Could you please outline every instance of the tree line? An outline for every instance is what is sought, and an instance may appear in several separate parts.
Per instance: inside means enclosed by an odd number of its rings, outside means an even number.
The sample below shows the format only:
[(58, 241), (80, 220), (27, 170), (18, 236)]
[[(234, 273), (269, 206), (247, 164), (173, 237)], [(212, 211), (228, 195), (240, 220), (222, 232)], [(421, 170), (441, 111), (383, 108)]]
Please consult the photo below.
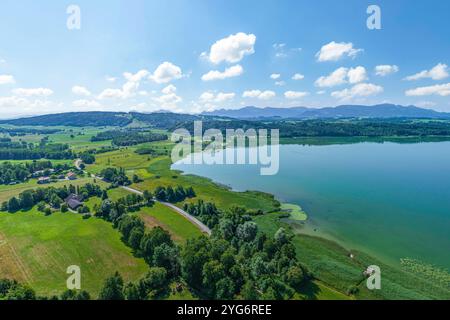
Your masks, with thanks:
[(152, 132), (143, 132), (127, 131), (115, 130), (106, 131), (100, 132), (95, 136), (91, 138), (91, 141), (99, 141), (112, 140), (112, 144), (116, 146), (129, 146), (148, 142), (161, 141), (167, 140), (168, 136), (165, 134), (156, 133)]

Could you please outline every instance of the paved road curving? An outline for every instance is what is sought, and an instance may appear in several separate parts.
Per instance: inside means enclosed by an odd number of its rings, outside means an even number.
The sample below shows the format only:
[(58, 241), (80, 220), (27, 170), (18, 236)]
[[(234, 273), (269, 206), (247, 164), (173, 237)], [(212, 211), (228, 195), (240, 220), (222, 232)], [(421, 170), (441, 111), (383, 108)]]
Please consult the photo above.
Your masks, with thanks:
[[(198, 226), (201, 231), (209, 235), (211, 235), (211, 230), (204, 224), (199, 220), (185, 211), (174, 205), (170, 203), (154, 200), (169, 208), (183, 216), (194, 224)], [(143, 192), (133, 188), (126, 186), (121, 186), (124, 190), (141, 195), (143, 195)]]
[[(156, 201), (169, 208), (183, 216), (198, 227), (202, 232), (211, 235), (211, 229), (209, 228), (198, 219), (191, 215), (185, 211), (170, 203), (159, 201), (155, 199), (155, 201)], [(143, 192), (139, 190), (126, 186), (121, 186), (121, 188), (128, 191), (136, 194), (143, 195)], [(76, 159), (75, 162), (75, 167), (80, 170), (80, 164), (82, 163), (81, 159)], [(91, 176), (94, 178), (103, 179), (100, 177), (92, 174)]]

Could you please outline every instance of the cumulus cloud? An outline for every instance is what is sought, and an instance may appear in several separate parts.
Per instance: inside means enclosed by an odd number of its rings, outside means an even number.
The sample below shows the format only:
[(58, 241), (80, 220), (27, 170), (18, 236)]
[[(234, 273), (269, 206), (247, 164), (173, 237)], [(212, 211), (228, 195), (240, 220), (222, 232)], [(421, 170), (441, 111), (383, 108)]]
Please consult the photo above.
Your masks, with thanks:
[(176, 112), (180, 111), (180, 108), (178, 106), (179, 103), (182, 102), (182, 98), (178, 96), (176, 92), (177, 88), (173, 85), (171, 84), (161, 90), (162, 94), (162, 95), (153, 99), (162, 109), (165, 109)]
[(365, 67), (359, 66), (355, 68), (350, 68), (347, 74), (349, 83), (353, 84), (365, 81), (366, 79), (367, 81), (367, 75)]
[(159, 65), (155, 70), (150, 76), (149, 78), (155, 82), (159, 84), (167, 83), (174, 80), (179, 79), (183, 77), (183, 74), (181, 68), (171, 63), (166, 61)]
[(406, 77), (405, 80), (411, 81), (426, 78), (430, 78), (434, 80), (441, 80), (447, 78), (449, 75), (448, 70), (448, 66), (445, 64), (439, 63), (431, 69), (429, 70), (424, 70), (416, 74)]
[(315, 85), (319, 87), (331, 87), (343, 84), (345, 84), (348, 71), (348, 69), (343, 67), (337, 69), (329, 75), (327, 76), (322, 76), (316, 80)]
[(331, 93), (331, 96), (342, 100), (349, 100), (356, 97), (365, 97), (378, 94), (382, 92), (383, 92), (383, 87), (369, 83), (361, 83), (354, 85), (352, 88), (339, 91), (335, 91)]
[(210, 91), (201, 94), (200, 98), (199, 98), (201, 102), (210, 102), (221, 103), (234, 99), (235, 95), (235, 93), (226, 93), (220, 92), (216, 94)]
[(303, 80), (305, 76), (303, 74), (297, 73), (292, 76), (292, 80), (297, 80), (295, 81), (302, 80)]
[(0, 97), (0, 112), (4, 112), (5, 115), (9, 117), (12, 115), (27, 114), (33, 114), (51, 111), (55, 110), (60, 109), (61, 105), (46, 99), (31, 99), (30, 97), (16, 96), (11, 96), (9, 97)]
[(319, 62), (330, 61), (337, 61), (345, 56), (353, 58), (357, 56), (357, 54), (363, 51), (362, 49), (357, 49), (353, 47), (353, 43), (347, 43), (343, 42), (339, 43), (333, 41), (321, 47), (319, 52), (316, 53), (316, 57)]
[(279, 74), (273, 73), (275, 74), (271, 74), (270, 77), (271, 79), (276, 80), (280, 78), (281, 76), (281, 74)]
[(85, 87), (76, 85), (78, 86), (72, 86), (72, 93), (76, 95), (83, 96), (90, 96), (91, 94), (91, 92)]
[(149, 76), (149, 71), (143, 69), (134, 74), (126, 71), (123, 75), (126, 80), (121, 89), (109, 88), (106, 89), (101, 92), (98, 97), (100, 99), (126, 99), (135, 96), (136, 92), (138, 89), (142, 80)]
[(286, 91), (284, 94), (285, 98), (290, 99), (299, 99), (304, 97), (310, 94), (308, 92), (292, 91)]
[(208, 57), (211, 62), (215, 64), (218, 64), (224, 61), (231, 63), (236, 63), (242, 60), (244, 56), (253, 54), (255, 52), (254, 47), (256, 40), (256, 36), (253, 34), (248, 34), (241, 32), (232, 35), (217, 41), (211, 46), (210, 51)]
[(28, 97), (35, 96), (47, 97), (52, 95), (53, 93), (54, 92), (50, 89), (46, 88), (16, 88), (18, 89), (14, 89), (13, 92), (15, 95), (26, 96)]
[(264, 91), (258, 90), (251, 90), (247, 91), (244, 91), (243, 96), (245, 98), (256, 98), (262, 100), (268, 100), (275, 97), (276, 95), (277, 94), (273, 91), (268, 90)]
[(344, 67), (341, 67), (337, 69), (329, 75), (321, 77), (316, 80), (315, 85), (319, 87), (331, 87), (344, 84), (348, 82), (352, 84), (358, 83), (367, 80), (367, 73), (365, 68), (361, 66), (357, 66), (359, 67), (349, 69)]
[(0, 75), (0, 85), (9, 84), (14, 84), (15, 82), (15, 80), (13, 76), (11, 75)]
[(228, 68), (224, 71), (223, 72), (215, 70), (210, 71), (202, 76), (201, 80), (205, 81), (222, 80), (228, 78), (240, 76), (243, 72), (243, 68), (239, 65), (235, 65)]
[(408, 90), (405, 92), (406, 96), (426, 96), (431, 95), (446, 96), (450, 96), (450, 83), (446, 83), (446, 84), (437, 85), (420, 87), (414, 89)]
[(387, 76), (387, 75), (395, 73), (399, 71), (399, 67), (396, 65), (379, 65), (375, 67), (375, 74), (378, 76)]

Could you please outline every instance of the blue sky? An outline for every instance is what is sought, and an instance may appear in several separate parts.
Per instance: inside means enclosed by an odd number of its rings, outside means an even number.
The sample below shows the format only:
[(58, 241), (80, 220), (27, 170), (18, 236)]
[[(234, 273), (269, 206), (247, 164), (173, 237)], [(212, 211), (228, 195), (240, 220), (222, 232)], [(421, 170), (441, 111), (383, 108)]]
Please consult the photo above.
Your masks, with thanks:
[[(104, 110), (138, 111), (149, 112), (163, 109), (180, 112), (197, 112), (221, 108), (236, 108), (247, 105), (284, 107), (295, 106), (323, 107), (344, 104), (373, 104), (387, 102), (406, 105), (411, 104), (450, 112), (450, 21), (447, 16), (450, 11), (450, 1), (366, 1), (360, 0), (332, 1), (234, 0), (94, 1), (44, 1), (2, 0), (0, 10), (0, 117), (71, 111)], [(381, 8), (381, 30), (368, 30), (366, 8), (373, 3)], [(80, 8), (81, 28), (73, 31), (67, 28), (67, 9), (72, 3)]]

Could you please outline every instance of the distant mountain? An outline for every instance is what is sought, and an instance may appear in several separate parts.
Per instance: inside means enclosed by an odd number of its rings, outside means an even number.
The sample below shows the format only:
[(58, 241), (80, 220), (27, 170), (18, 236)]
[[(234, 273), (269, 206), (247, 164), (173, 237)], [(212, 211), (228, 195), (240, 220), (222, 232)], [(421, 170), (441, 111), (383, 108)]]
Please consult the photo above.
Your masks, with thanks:
[(0, 124), (10, 124), (20, 126), (73, 126), (77, 127), (86, 126), (92, 126), (96, 127), (103, 126), (115, 126), (124, 127), (130, 125), (135, 121), (154, 127), (166, 129), (171, 128), (180, 122), (187, 121), (201, 120), (207, 118), (215, 118), (200, 115), (178, 114), (166, 112), (143, 113), (133, 112), (128, 113), (124, 112), (74, 112), (44, 115), (15, 119), (0, 120)]
[(258, 119), (271, 118), (294, 119), (309, 119), (332, 118), (443, 118), (450, 119), (450, 113), (443, 113), (428, 109), (419, 108), (414, 106), (404, 106), (389, 104), (382, 104), (373, 106), (355, 105), (343, 105), (335, 107), (317, 108), (300, 107), (286, 108), (271, 108), (273, 107), (259, 108), (250, 106), (239, 109), (229, 110), (224, 109), (203, 113), (203, 115), (228, 117), (240, 119)]
[(0, 124), (9, 124), (21, 126), (114, 126), (123, 127), (136, 124), (152, 126), (157, 128), (168, 129), (175, 127), (180, 123), (192, 122), (196, 120), (211, 121), (215, 120), (222, 121), (232, 118), (241, 120), (286, 119), (314, 119), (347, 118), (419, 118), (450, 119), (450, 113), (443, 113), (432, 110), (419, 108), (414, 106), (401, 106), (389, 104), (382, 104), (373, 106), (351, 105), (317, 109), (304, 107), (284, 108), (265, 108), (249, 107), (233, 110), (219, 110), (196, 115), (165, 112), (142, 113), (136, 112), (74, 112), (44, 115), (15, 119), (0, 120)]

